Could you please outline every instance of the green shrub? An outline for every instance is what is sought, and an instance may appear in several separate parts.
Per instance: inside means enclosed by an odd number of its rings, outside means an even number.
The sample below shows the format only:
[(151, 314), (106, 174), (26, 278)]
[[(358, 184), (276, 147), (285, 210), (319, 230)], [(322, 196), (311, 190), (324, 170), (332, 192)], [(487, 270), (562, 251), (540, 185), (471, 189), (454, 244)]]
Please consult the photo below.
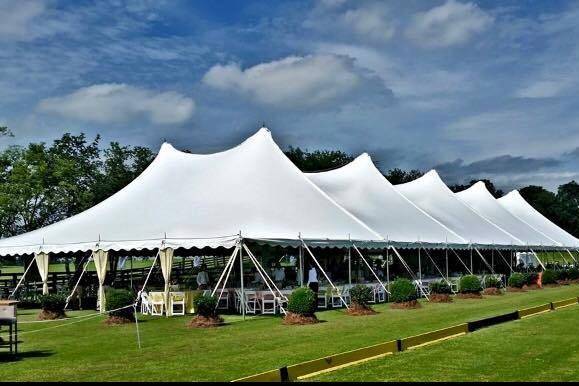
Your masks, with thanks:
[(415, 285), (409, 280), (404, 278), (400, 278), (393, 281), (390, 285), (390, 298), (393, 302), (398, 303), (407, 302), (418, 299), (418, 297)]
[(133, 320), (134, 318), (134, 311), (133, 307), (126, 307), (134, 305), (135, 299), (135, 295), (130, 291), (126, 289), (122, 289), (108, 288), (105, 295), (106, 303), (105, 301), (106, 310), (109, 314), (111, 316)]
[(579, 279), (579, 269), (576, 267), (572, 267), (567, 270), (567, 278), (570, 280), (575, 280)]
[(369, 302), (373, 300), (373, 292), (371, 288), (367, 286), (363, 285), (356, 285), (351, 288), (349, 292), (352, 303), (354, 303), (364, 307), (368, 306)]
[(549, 269), (547, 269), (543, 271), (543, 272), (541, 281), (543, 285), (548, 284), (555, 284), (558, 278), (558, 275), (556, 271)]
[(524, 274), (515, 272), (516, 273), (512, 273), (508, 280), (508, 285), (511, 287), (518, 288), (522, 288), (526, 283), (526, 278)]
[(217, 306), (218, 302), (217, 298), (208, 294), (202, 294), (194, 299), (194, 305), (197, 315), (209, 318), (213, 318), (217, 316)]
[(289, 298), (288, 303), (288, 311), (297, 314), (305, 316), (310, 316), (314, 315), (316, 308), (317, 304), (317, 300), (316, 295), (310, 288), (304, 287), (303, 288), (299, 288), (293, 291)]
[(485, 276), (484, 283), (485, 288), (496, 288), (500, 289), (502, 285), (501, 280), (495, 276), (489, 275), (490, 276)]
[(64, 314), (67, 296), (63, 294), (48, 294), (44, 295), (40, 295), (39, 298), (38, 297), (42, 310), (58, 314)]
[(529, 272), (527, 273), (523, 273), (525, 280), (525, 285), (531, 286), (529, 285), (537, 284), (538, 276), (539, 275), (535, 272)]
[(479, 293), (482, 291), (482, 287), (480, 279), (474, 275), (466, 275), (461, 277), (459, 283), (459, 291), (462, 293)]
[(434, 281), (429, 284), (429, 288), (431, 293), (438, 294), (451, 294), (452, 292), (450, 285), (445, 281), (443, 280), (439, 280), (441, 281)]

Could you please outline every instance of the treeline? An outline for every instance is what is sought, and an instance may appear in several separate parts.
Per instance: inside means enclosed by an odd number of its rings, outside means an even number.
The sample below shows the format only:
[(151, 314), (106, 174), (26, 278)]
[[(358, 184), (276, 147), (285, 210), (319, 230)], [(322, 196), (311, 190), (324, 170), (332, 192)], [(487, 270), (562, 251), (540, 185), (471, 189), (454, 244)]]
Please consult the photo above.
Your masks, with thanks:
[[(151, 149), (139, 146), (124, 146), (114, 141), (103, 147), (100, 136), (90, 140), (83, 134), (77, 135), (65, 134), (50, 145), (43, 143), (32, 143), (25, 147), (11, 146), (0, 153), (0, 237), (9, 237), (45, 226), (86, 210), (114, 194), (128, 184), (148, 166), (156, 155)], [(574, 181), (560, 186), (556, 194), (538, 186), (528, 186), (520, 190), (523, 197), (542, 213), (572, 234), (579, 235), (579, 185)], [(291, 147), (285, 153), (297, 167), (306, 172), (329, 170), (345, 165), (355, 158), (351, 155), (342, 151), (330, 150), (309, 151)], [(395, 167), (384, 174), (391, 183), (396, 184), (412, 181), (424, 173), (419, 170), (402, 170)], [(503, 192), (495, 187), (491, 180), (484, 180), (490, 192), (496, 197), (502, 196)], [(459, 191), (467, 188), (477, 181), (473, 180), (469, 184), (451, 186), (452, 191)], [(11, 135), (9, 131), (0, 129), (0, 135)]]

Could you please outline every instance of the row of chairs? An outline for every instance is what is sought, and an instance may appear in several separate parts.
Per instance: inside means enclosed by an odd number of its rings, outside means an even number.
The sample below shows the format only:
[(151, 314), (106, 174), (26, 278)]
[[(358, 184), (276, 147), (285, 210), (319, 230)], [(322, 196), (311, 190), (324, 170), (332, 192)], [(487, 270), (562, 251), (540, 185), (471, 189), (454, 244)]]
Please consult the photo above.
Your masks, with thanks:
[(171, 308), (171, 315), (185, 315), (185, 292), (169, 292), (169, 304), (167, 305), (163, 294), (159, 293), (149, 294), (143, 291), (141, 294), (141, 313), (156, 316), (161, 316)]
[[(337, 291), (333, 289), (329, 294), (325, 288), (321, 288), (318, 294), (318, 308), (322, 309), (326, 309), (330, 306), (333, 308), (339, 308), (344, 306), (342, 299), (349, 305), (351, 302), (350, 290), (354, 285), (345, 285), (337, 287)], [(386, 301), (386, 292), (380, 284), (372, 285), (372, 298), (371, 303), (378, 303)]]
[(280, 310), (287, 306), (287, 299), (284, 297), (276, 296), (269, 292), (261, 292), (258, 296), (258, 292), (253, 290), (244, 290), (243, 297), (240, 289), (235, 289), (234, 295), (235, 307), (240, 314), (242, 311), (242, 303), (245, 309), (245, 313), (250, 314), (255, 314), (259, 313), (264, 314), (276, 314), (282, 311)]

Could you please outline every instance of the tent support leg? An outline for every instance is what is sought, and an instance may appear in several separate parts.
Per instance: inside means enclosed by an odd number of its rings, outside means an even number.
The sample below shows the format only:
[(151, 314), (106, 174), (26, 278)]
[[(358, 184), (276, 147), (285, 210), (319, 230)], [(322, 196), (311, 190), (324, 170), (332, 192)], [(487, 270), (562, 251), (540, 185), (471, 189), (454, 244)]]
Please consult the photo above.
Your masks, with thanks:
[(21, 285), (25, 278), (28, 272), (34, 263), (35, 262), (34, 258), (33, 258), (23, 274), (21, 278), (12, 292), (9, 296), (8, 299), (12, 298), (15, 294), (18, 289)]
[(379, 279), (377, 275), (370, 265), (361, 252), (355, 244), (352, 244), (352, 246), (357, 253), (364, 262), (375, 278), (385, 291), (389, 295), (389, 291), (380, 279)]
[(533, 254), (537, 260), (540, 264), (544, 271), (546, 269), (544, 264), (543, 263), (539, 258), (537, 254), (531, 249), (530, 250)]
[(446, 274), (446, 278), (448, 282), (449, 280), (449, 266), (448, 251), (448, 247), (446, 247), (445, 250), (445, 256)]
[(422, 281), (418, 282), (417, 278), (416, 277), (406, 262), (394, 246), (391, 246), (392, 249), (410, 275), (412, 279), (419, 283), (419, 289), (423, 296), (429, 301), (429, 297), (428, 296), (424, 291), (422, 287)]
[(421, 249), (419, 246), (418, 251), (418, 278), (420, 282), (421, 284), (422, 282), (422, 271), (421, 254)]
[(470, 251), (470, 269), (471, 273), (474, 272), (473, 265), (473, 249), (471, 246)]
[(421, 248), (424, 249), (424, 250), (427, 256), (434, 266), (438, 272), (441, 276), (443, 280), (447, 282), (447, 283), (450, 287), (452, 290), (452, 285), (448, 279), (449, 278), (446, 278), (441, 270), (433, 258), (427, 250), (423, 247)]
[(477, 252), (477, 253), (481, 259), (490, 270), (491, 274), (493, 274), (494, 276), (495, 273), (492, 267), (488, 262), (483, 256), (481, 252), (476, 248), (473, 249)]
[[(239, 245), (236, 245), (233, 252), (227, 262), (224, 268), (224, 269), (215, 285), (215, 287), (211, 295), (214, 296), (217, 290), (220, 286), (223, 279), (226, 274), (226, 272), (231, 271), (231, 267), (233, 266), (235, 258), (237, 257), (238, 249), (240, 248)], [(227, 273), (227, 278), (229, 275), (229, 273)], [(228, 280), (226, 279), (225, 283)]]
[[(386, 251), (386, 267), (387, 283), (387, 287), (389, 290), (390, 286), (390, 274), (389, 269), (390, 263), (389, 252), (389, 248), (387, 248)], [(390, 295), (389, 291), (387, 291), (388, 299), (389, 301), (389, 295)]]
[(509, 264), (502, 254), (498, 248), (496, 249), (499, 255), (505, 263), (509, 268), (509, 269), (512, 274), (513, 270), (511, 264)]
[(323, 274), (326, 279), (330, 284), (332, 287), (336, 292), (340, 298), (340, 299), (347, 309), (349, 309), (348, 305), (345, 301), (340, 292), (337, 288), (329, 278), (314, 255), (311, 251), (310, 249), (301, 237), (300, 238), (303, 246), (308, 253), (314, 261)]
[(240, 270), (241, 298), (241, 307), (242, 315), (244, 322), (246, 319), (245, 298), (244, 279), (243, 258), (243, 253), (242, 248), (239, 248), (239, 250)]
[(352, 283), (352, 279), (351, 264), (351, 247), (348, 247), (348, 276), (349, 284), (351, 287)]
[(569, 250), (570, 249), (566, 249), (567, 252), (571, 257), (576, 264), (577, 262), (577, 261), (573, 255)]
[(469, 274), (473, 275), (473, 273), (466, 264), (460, 257), (456, 251), (452, 248), (449, 249), (453, 252), (453, 253), (455, 256), (459, 261), (465, 268)]
[(303, 248), (300, 244), (299, 249), (299, 283), (300, 287), (303, 287), (304, 279), (304, 261)]
[[(565, 264), (569, 264), (568, 260), (565, 257), (560, 251), (557, 251), (557, 252), (562, 258), (565, 263)], [(552, 253), (554, 254), (555, 252), (553, 251)]]

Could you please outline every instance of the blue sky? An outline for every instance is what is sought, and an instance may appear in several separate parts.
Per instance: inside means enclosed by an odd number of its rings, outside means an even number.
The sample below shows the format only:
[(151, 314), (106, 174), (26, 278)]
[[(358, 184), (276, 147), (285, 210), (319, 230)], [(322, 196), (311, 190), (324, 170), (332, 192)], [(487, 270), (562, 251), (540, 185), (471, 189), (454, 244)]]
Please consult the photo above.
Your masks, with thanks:
[(179, 148), (208, 153), (231, 146), (266, 122), (279, 144), (310, 148), (339, 148), (353, 153), (368, 151), (383, 170), (394, 167), (428, 169), (436, 167), (450, 184), (469, 178), (491, 178), (505, 189), (537, 183), (553, 190), (558, 184), (579, 178), (579, 1), (378, 1), (318, 0), (300, 1), (74, 0), (0, 0), (0, 124), (7, 124), (17, 135), (12, 139), (2, 139), (2, 146), (55, 139), (65, 132), (101, 133), (104, 140), (158, 147), (164, 138)]

